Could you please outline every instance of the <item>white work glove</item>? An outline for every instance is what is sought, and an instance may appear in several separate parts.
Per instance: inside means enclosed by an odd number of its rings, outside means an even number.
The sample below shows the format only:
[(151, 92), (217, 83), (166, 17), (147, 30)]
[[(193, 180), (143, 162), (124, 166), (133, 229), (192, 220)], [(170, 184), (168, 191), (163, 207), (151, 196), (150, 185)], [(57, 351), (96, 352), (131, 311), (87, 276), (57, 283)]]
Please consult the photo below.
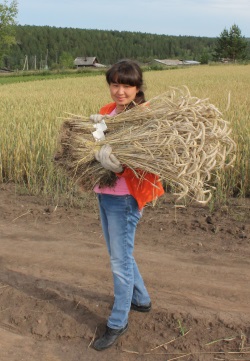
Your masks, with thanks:
[(101, 123), (102, 121), (103, 120), (109, 118), (109, 115), (95, 114), (91, 114), (93, 115), (90, 115), (89, 119), (94, 123), (96, 124), (97, 123)]
[(121, 173), (123, 170), (123, 168), (121, 164), (114, 154), (112, 154), (112, 149), (110, 145), (108, 144), (104, 145), (103, 145), (100, 150), (95, 152), (95, 156), (96, 160), (100, 162), (103, 167), (104, 168), (113, 172), (117, 173)]

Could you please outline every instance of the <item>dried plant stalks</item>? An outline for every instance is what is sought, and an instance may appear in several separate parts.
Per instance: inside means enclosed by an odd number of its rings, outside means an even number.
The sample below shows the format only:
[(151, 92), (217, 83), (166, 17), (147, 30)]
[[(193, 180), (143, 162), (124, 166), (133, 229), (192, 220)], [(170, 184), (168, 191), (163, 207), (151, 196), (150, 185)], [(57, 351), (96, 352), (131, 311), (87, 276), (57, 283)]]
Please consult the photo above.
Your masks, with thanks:
[(107, 143), (111, 145), (114, 153), (122, 164), (132, 169), (136, 177), (143, 178), (143, 172), (148, 172), (158, 175), (163, 180), (170, 182), (176, 186), (176, 193), (178, 200), (187, 196), (201, 203), (207, 203), (211, 196), (211, 187), (209, 183), (211, 176), (216, 170), (233, 164), (236, 145), (230, 136), (231, 130), (228, 122), (222, 118), (220, 111), (206, 99), (201, 99), (191, 96), (188, 87), (172, 88), (168, 91), (150, 100), (146, 106), (142, 105), (105, 120), (108, 130), (105, 141), (96, 142), (92, 134), (94, 130), (93, 125), (87, 117), (82, 116), (70, 115), (63, 123), (59, 139), (59, 149), (55, 157), (56, 163), (65, 170), (70, 177), (83, 185), (86, 190), (93, 189), (95, 184), (106, 185), (113, 185), (117, 176), (106, 170), (94, 159), (94, 152)]

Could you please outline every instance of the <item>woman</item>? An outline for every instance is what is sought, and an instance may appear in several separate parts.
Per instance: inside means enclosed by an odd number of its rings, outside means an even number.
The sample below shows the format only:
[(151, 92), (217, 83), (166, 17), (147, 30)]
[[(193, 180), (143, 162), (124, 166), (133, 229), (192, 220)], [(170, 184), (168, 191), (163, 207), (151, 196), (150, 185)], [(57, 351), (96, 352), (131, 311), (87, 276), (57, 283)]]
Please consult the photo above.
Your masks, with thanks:
[[(123, 334), (128, 328), (128, 317), (130, 309), (141, 312), (148, 312), (151, 308), (151, 300), (133, 256), (135, 232), (139, 220), (142, 214), (142, 210), (146, 203), (150, 202), (163, 194), (164, 190), (157, 176), (147, 173), (143, 180), (139, 180), (130, 169), (120, 163), (112, 152), (112, 148), (108, 145), (104, 145), (95, 155), (96, 159), (100, 162), (103, 167), (115, 173), (117, 177), (116, 186), (102, 188), (97, 185), (94, 189), (98, 198), (102, 228), (110, 257), (114, 286), (114, 304), (108, 320), (106, 330), (103, 336), (94, 341), (93, 346), (98, 351), (103, 350), (113, 345), (117, 338)], [(122, 60), (111, 67), (105, 75), (113, 102), (102, 107), (99, 114), (90, 115), (90, 119), (96, 123), (100, 121), (107, 115), (112, 116), (127, 110), (134, 106), (146, 102), (142, 88), (143, 84), (142, 71), (136, 62), (129, 60)]]

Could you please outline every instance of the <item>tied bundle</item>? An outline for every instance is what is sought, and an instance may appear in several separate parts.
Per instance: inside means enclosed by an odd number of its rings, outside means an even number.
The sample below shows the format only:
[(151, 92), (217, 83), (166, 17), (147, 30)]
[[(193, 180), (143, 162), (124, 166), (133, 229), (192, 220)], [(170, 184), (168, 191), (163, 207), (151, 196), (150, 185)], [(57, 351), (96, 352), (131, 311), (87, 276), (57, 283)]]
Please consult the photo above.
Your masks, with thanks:
[(73, 179), (84, 186), (84, 190), (91, 190), (97, 183), (101, 186), (113, 186), (116, 180), (116, 175), (102, 167), (100, 163), (95, 160), (94, 153), (105, 144), (109, 144), (112, 148), (113, 154), (118, 158), (122, 165), (131, 168), (135, 176), (141, 179), (147, 172), (155, 174), (162, 180), (175, 186), (178, 200), (187, 196), (201, 203), (207, 203), (211, 197), (212, 186), (208, 184), (213, 174), (219, 169), (233, 164), (236, 145), (230, 136), (231, 131), (228, 121), (224, 120), (220, 111), (206, 99), (201, 99), (191, 96), (188, 87), (172, 88), (168, 91), (152, 99), (148, 102), (112, 117), (104, 119), (108, 128), (105, 140), (96, 142), (92, 134), (93, 126), (88, 117), (72, 115), (64, 121), (59, 138), (59, 149), (55, 157), (56, 163)]

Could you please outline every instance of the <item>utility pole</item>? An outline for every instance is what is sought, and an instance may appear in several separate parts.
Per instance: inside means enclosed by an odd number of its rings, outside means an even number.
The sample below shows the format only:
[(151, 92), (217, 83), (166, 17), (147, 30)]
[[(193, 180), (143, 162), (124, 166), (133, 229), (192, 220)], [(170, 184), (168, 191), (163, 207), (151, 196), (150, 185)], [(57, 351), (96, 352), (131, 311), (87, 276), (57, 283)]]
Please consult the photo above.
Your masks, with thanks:
[(47, 50), (45, 62), (45, 68), (48, 69), (48, 48)]
[(26, 67), (27, 72), (28, 70), (28, 57), (29, 56), (25, 55), (24, 65), (23, 70), (24, 71)]

